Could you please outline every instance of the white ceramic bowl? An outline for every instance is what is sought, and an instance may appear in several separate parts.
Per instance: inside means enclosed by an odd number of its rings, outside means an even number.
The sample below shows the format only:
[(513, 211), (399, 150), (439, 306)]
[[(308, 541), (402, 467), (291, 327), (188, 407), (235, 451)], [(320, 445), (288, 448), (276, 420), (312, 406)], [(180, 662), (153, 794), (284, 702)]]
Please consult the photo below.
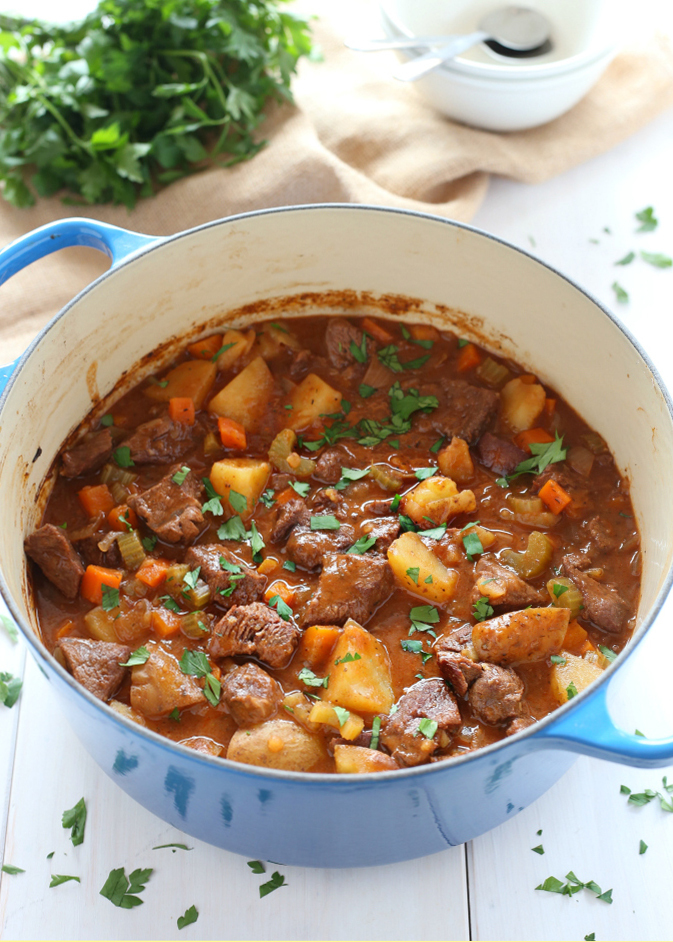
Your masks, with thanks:
[[(528, 0), (526, 4), (543, 12), (552, 22), (552, 50), (539, 57), (526, 59), (498, 56), (484, 44), (479, 44), (415, 82), (417, 91), (444, 115), (463, 123), (493, 131), (517, 131), (541, 125), (562, 115), (580, 101), (601, 76), (619, 50), (621, 25), (624, 21), (620, 0)], [(484, 14), (502, 4), (489, 0), (381, 0), (380, 6), (383, 29), (389, 38), (466, 33), (475, 30)], [(426, 49), (399, 51), (398, 56), (405, 63)]]

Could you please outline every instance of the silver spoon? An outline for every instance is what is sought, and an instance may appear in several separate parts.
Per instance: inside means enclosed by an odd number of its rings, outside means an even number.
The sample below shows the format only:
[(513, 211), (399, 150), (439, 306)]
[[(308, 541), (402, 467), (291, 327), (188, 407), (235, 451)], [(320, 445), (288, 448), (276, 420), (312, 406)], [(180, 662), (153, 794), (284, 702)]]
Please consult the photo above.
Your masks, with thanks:
[(394, 77), (401, 81), (414, 81), (476, 44), (482, 42), (494, 43), (499, 51), (516, 55), (529, 53), (542, 48), (546, 51), (550, 33), (550, 23), (544, 15), (535, 10), (524, 7), (510, 6), (495, 10), (486, 15), (479, 24), (479, 30), (470, 34), (453, 38), (439, 49), (427, 53), (403, 65), (394, 73)]

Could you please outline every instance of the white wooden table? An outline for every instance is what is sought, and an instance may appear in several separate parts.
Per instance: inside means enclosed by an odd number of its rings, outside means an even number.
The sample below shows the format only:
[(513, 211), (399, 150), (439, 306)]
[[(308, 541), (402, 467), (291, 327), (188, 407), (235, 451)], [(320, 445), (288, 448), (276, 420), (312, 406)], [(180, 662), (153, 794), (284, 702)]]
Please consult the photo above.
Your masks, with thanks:
[[(572, 940), (594, 933), (597, 940), (659, 940), (673, 938), (670, 890), (673, 871), (673, 814), (664, 814), (656, 801), (643, 808), (630, 807), (619, 789), (622, 782), (636, 791), (661, 787), (661, 772), (635, 770), (583, 758), (541, 799), (500, 828), (470, 843), (422, 860), (363, 871), (308, 870), (282, 867), (287, 886), (260, 900), (257, 887), (266, 878), (254, 875), (243, 858), (188, 838), (138, 806), (101, 773), (63, 721), (47, 684), (21, 644), (14, 646), (0, 628), (0, 668), (25, 677), (24, 693), (12, 711), (0, 706), (0, 857), (26, 872), (0, 878), (0, 938), (5, 939), (49, 939)], [(669, 113), (611, 152), (546, 184), (532, 187), (496, 179), (474, 224), (528, 249), (577, 280), (613, 309), (644, 346), (673, 390), (673, 269), (658, 270), (640, 261), (622, 269), (613, 265), (631, 249), (673, 254), (673, 113)], [(625, 670), (625, 679), (612, 711), (625, 728), (656, 736), (673, 733), (673, 702), (670, 695), (671, 602)], [(111, 869), (155, 868), (139, 907), (129, 911), (114, 907), (98, 893)], [(550, 874), (562, 879), (569, 870), (614, 892), (611, 906), (585, 891), (571, 898), (534, 890)], [(84, 844), (74, 848), (60, 822), (62, 813), (84, 795), (89, 812)], [(655, 233), (635, 235), (634, 212), (652, 204), (661, 223)], [(193, 903), (199, 911), (198, 922), (179, 931), (175, 921)], [(47, 888), (53, 873), (79, 875), (82, 882)], [(616, 279), (630, 292), (630, 304), (617, 306), (611, 284)], [(154, 846), (173, 842), (186, 843), (191, 851), (152, 850)], [(671, 13), (663, 3), (650, 8), (671, 28)], [(638, 854), (641, 839), (649, 846), (645, 855)], [(530, 851), (542, 842), (544, 856)]]

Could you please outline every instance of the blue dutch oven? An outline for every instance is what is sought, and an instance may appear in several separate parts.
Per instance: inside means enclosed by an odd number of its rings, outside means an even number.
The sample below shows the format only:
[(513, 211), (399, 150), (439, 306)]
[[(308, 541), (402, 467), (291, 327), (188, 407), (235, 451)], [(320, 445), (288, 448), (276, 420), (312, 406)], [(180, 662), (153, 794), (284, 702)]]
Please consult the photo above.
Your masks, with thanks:
[[(63, 220), (36, 230), (0, 252), (0, 283), (38, 258), (65, 246), (82, 245), (100, 249), (112, 259), (111, 268), (56, 315), (17, 362), (0, 370), (0, 514), (0, 590), (73, 729), (102, 769), (132, 797), (163, 820), (200, 839), (253, 858), (303, 866), (346, 867), (385, 864), (432, 853), (475, 837), (516, 814), (554, 784), (580, 754), (645, 767), (664, 766), (673, 760), (673, 739), (648, 740), (622, 732), (611, 720), (606, 701), (608, 690), (659, 611), (671, 585), (673, 491), (667, 483), (673, 461), (672, 403), (648, 358), (610, 314), (570, 280), (519, 249), (472, 228), (432, 216), (374, 207), (327, 205), (275, 209), (233, 217), (166, 238), (142, 235), (86, 219)], [(504, 741), (457, 758), (405, 770), (361, 776), (299, 774), (257, 768), (206, 756), (172, 743), (112, 711), (74, 682), (40, 642), (22, 548), (23, 538), (37, 526), (53, 479), (52, 464), (64, 440), (91, 414), (92, 425), (129, 386), (128, 371), (139, 365), (133, 381), (163, 365), (185, 341), (223, 324), (238, 326), (286, 311), (290, 316), (358, 310), (398, 318), (401, 303), (408, 319), (455, 330), (528, 367), (561, 394), (607, 440), (622, 473), (628, 477), (642, 541), (643, 579), (637, 629), (629, 646), (592, 686), (542, 721)]]

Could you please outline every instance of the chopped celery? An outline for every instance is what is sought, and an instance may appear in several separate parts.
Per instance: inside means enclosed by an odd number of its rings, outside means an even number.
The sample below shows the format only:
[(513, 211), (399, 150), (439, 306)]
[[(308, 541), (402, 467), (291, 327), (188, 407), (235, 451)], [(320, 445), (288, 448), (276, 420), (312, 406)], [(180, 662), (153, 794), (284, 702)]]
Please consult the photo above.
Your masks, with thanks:
[(296, 456), (296, 460), (292, 464), (288, 461), (297, 443), (297, 434), (290, 428), (283, 430), (275, 437), (270, 446), (268, 455), (270, 463), (280, 471), (300, 477), (309, 477), (315, 470), (316, 464), (314, 460)]
[(146, 558), (146, 554), (142, 545), (141, 539), (137, 530), (132, 530), (128, 532), (120, 533), (117, 538), (117, 542), (125, 567), (130, 570), (137, 570)]
[(500, 387), (512, 377), (510, 371), (504, 366), (498, 363), (489, 356), (476, 368), (475, 372), (479, 379), (487, 385), (493, 388)]
[(394, 472), (383, 466), (373, 465), (370, 469), (370, 476), (382, 487), (386, 490), (393, 492), (399, 491), (403, 483), (401, 477)]
[(551, 598), (551, 602), (554, 607), (566, 608), (570, 610), (570, 616), (572, 619), (577, 618), (583, 606), (582, 594), (575, 584), (569, 579), (565, 577), (555, 577), (547, 582), (547, 589)]
[(553, 545), (550, 539), (543, 533), (535, 531), (529, 535), (526, 551), (521, 553), (508, 549), (503, 550), (501, 558), (504, 563), (514, 569), (517, 574), (526, 579), (538, 576), (550, 565), (553, 554)]

